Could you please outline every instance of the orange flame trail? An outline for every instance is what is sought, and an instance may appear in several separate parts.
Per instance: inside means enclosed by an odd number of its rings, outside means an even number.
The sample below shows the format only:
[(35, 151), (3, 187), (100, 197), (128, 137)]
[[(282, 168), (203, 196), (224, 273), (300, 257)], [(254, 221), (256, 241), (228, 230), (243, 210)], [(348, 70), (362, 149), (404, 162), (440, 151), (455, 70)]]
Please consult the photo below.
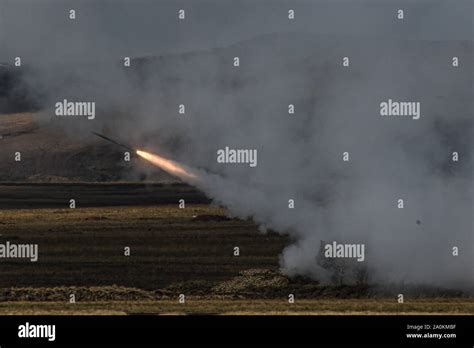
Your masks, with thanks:
[(160, 156), (143, 151), (137, 149), (136, 153), (143, 158), (154, 164), (170, 174), (178, 177), (184, 180), (189, 180), (194, 181), (198, 179), (196, 174), (192, 173), (190, 169), (186, 169), (186, 167), (175, 162), (164, 158)]

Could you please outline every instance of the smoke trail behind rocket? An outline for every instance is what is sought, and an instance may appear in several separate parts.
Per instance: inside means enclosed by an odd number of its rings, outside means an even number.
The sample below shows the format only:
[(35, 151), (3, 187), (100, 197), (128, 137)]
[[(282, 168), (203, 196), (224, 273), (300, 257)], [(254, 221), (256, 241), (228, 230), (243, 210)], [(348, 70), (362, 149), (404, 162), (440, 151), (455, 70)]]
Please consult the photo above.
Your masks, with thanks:
[(97, 136), (114, 144), (124, 148), (133, 152), (136, 151), (131, 147), (129, 146), (118, 142), (102, 134), (92, 131), (93, 134)]

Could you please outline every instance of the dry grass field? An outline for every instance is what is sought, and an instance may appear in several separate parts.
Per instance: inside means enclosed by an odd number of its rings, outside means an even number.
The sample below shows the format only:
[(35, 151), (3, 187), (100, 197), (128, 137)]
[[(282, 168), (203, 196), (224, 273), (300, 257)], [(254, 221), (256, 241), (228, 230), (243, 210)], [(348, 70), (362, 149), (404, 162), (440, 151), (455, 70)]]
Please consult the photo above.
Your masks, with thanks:
[(401, 305), (393, 299), (310, 299), (298, 300), (291, 305), (284, 299), (261, 299), (257, 300), (245, 299), (239, 299), (225, 300), (221, 299), (207, 300), (192, 297), (187, 299), (185, 304), (179, 304), (177, 300), (143, 301), (93, 301), (70, 304), (63, 302), (8, 302), (0, 304), (0, 315), (136, 315), (140, 314), (165, 315), (420, 315), (424, 314), (431, 315), (471, 315), (474, 311), (474, 301), (457, 299), (436, 299), (414, 300)]
[[(278, 265), (278, 256), (285, 243), (285, 238), (274, 235), (270, 237), (258, 233), (253, 223), (238, 220), (201, 222), (193, 222), (193, 216), (203, 214), (222, 214), (222, 209), (201, 205), (192, 205), (180, 210), (176, 204), (157, 207), (127, 207), (7, 210), (0, 211), (1, 240), (17, 243), (34, 243), (39, 245), (39, 260), (35, 264), (25, 260), (1, 260), (2, 265), (0, 287), (47, 286), (87, 286), (116, 285), (149, 289), (163, 288), (175, 283), (205, 280), (214, 281), (223, 280), (236, 275), (240, 271), (251, 268), (263, 268), (276, 269)], [(241, 255), (234, 258), (232, 249), (236, 246), (240, 247)], [(131, 256), (124, 256), (124, 247), (129, 247)]]
[[(34, 243), (39, 245), (39, 258), (37, 262), (21, 259), (0, 259), (0, 314), (284, 314), (474, 314), (474, 300), (453, 289), (412, 289), (407, 291), (404, 305), (396, 303), (395, 289), (382, 289), (367, 285), (322, 285), (316, 281), (299, 277), (291, 279), (279, 271), (279, 254), (289, 242), (287, 237), (271, 232), (263, 235), (252, 221), (228, 218), (223, 208), (211, 205), (200, 193), (185, 185), (173, 184), (146, 185), (132, 184), (2, 184), (0, 188), (3, 194), (0, 200), (0, 243)], [(180, 197), (186, 197), (186, 209), (180, 209), (177, 203)], [(75, 197), (77, 206), (74, 210), (68, 207), (69, 197)], [(290, 305), (287, 298), (290, 293), (295, 295), (296, 302)], [(184, 304), (178, 302), (179, 294), (185, 294), (186, 300)], [(240, 256), (233, 256), (236, 245), (240, 248)], [(75, 295), (76, 304), (69, 303), (71, 293)], [(124, 254), (126, 246), (130, 248), (130, 257)]]

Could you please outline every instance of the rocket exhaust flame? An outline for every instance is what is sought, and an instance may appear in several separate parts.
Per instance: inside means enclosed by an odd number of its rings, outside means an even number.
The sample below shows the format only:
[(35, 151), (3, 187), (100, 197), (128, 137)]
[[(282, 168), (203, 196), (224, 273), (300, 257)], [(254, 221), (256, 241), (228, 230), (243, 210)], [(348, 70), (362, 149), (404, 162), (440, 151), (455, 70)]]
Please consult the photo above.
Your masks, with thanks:
[(139, 150), (135, 150), (128, 146), (124, 144), (118, 142), (102, 134), (95, 132), (91, 132), (95, 135), (114, 144), (124, 148), (132, 151), (136, 151), (136, 154), (155, 165), (159, 167), (170, 174), (179, 178), (186, 182), (193, 184), (199, 183), (200, 176), (197, 174), (197, 170), (189, 168), (183, 165), (154, 154)]
[(136, 150), (136, 154), (158, 167), (172, 175), (180, 178), (185, 181), (195, 183), (199, 178), (197, 174), (193, 173), (193, 170), (183, 165), (154, 154), (139, 150)]

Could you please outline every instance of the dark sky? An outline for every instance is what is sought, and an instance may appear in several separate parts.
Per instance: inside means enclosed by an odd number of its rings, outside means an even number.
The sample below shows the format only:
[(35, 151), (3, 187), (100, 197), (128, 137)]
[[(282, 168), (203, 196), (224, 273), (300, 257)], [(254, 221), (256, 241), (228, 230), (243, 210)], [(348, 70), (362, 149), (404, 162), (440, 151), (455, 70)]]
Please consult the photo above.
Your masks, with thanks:
[[(158, 55), (167, 53), (200, 50), (228, 45), (266, 33), (283, 32), (306, 32), (324, 36), (342, 36), (436, 40), (473, 40), (473, 0), (439, 1), (394, 1), (387, 0), (367, 1), (349, 0), (303, 1), (236, 0), (153, 1), (145, 0), (109, 1), (1, 0), (0, 5), (0, 62), (9, 62), (18, 55), (27, 60), (94, 60), (98, 57), (107, 58), (127, 56)], [(187, 18), (184, 22), (177, 20), (177, 11), (181, 8), (185, 9)], [(396, 20), (396, 11), (400, 8), (405, 10), (405, 21)], [(287, 12), (289, 8), (296, 10), (296, 19), (292, 21), (287, 20)], [(73, 21), (68, 20), (68, 11), (72, 8), (77, 11), (77, 19)]]

